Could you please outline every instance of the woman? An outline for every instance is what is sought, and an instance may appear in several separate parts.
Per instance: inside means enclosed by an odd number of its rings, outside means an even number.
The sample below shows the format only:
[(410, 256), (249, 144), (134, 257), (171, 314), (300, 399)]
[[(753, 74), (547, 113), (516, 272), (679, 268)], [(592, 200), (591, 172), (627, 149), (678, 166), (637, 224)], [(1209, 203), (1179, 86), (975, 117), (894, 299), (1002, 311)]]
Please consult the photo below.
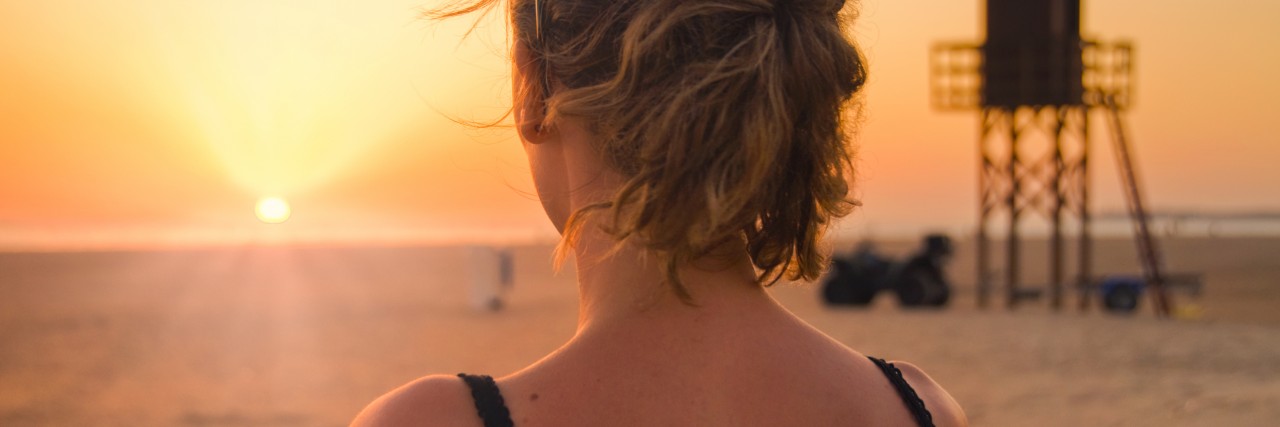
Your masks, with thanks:
[[(573, 254), (577, 258), (580, 306), (577, 334), (563, 347), (525, 369), (504, 377), (433, 375), (414, 381), (374, 401), (353, 421), (355, 426), (700, 426), (966, 425), (963, 413), (951, 397), (919, 369), (902, 362), (889, 365), (851, 350), (801, 321), (777, 303), (763, 289), (780, 279), (813, 280), (826, 264), (818, 248), (824, 227), (854, 207), (848, 197), (852, 166), (847, 131), (865, 75), (862, 59), (844, 31), (853, 17), (841, 0), (508, 0), (514, 35), (514, 114), (544, 210), (563, 236), (558, 255)], [(436, 14), (445, 17), (483, 11), (507, 1), (479, 0)]]

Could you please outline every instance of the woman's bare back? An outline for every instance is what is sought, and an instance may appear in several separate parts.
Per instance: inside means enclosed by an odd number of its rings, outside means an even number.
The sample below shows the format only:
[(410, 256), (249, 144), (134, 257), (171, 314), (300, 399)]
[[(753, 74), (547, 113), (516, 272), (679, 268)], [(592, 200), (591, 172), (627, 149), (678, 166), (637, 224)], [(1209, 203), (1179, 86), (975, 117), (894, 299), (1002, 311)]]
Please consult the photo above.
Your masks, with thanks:
[[(562, 349), (526, 369), (496, 381), (515, 426), (796, 426), (839, 425), (918, 426), (890, 380), (872, 361), (786, 314), (786, 318), (728, 322), (705, 322), (697, 333), (663, 334), (661, 330), (585, 331)], [(364, 426), (405, 425), (481, 426), (470, 391), (457, 377), (435, 376), (417, 381), (382, 398), (355, 422)], [(904, 377), (920, 396), (938, 426), (966, 425), (960, 409), (946, 392), (914, 366), (898, 362)], [(413, 422), (378, 423), (384, 416), (369, 411), (400, 414), (387, 419)]]

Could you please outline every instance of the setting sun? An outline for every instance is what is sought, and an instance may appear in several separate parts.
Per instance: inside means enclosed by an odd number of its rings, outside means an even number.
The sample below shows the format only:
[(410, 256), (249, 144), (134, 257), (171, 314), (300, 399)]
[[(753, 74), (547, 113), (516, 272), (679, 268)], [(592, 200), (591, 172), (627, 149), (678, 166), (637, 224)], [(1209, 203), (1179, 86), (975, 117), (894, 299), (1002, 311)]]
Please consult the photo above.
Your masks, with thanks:
[(275, 197), (269, 197), (261, 199), (257, 204), (256, 211), (257, 218), (265, 223), (272, 224), (278, 224), (287, 221), (290, 217), (291, 213), (291, 209), (289, 205), (285, 200)]

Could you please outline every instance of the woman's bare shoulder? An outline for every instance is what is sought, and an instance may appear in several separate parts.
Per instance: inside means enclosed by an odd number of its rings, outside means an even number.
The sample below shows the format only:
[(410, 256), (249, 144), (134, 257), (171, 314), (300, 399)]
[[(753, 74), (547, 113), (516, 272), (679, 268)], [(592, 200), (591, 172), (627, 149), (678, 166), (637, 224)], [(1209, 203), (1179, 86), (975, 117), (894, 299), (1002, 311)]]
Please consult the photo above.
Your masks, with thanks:
[(470, 427), (477, 425), (478, 419), (467, 387), (458, 377), (445, 375), (431, 375), (406, 384), (380, 397), (363, 409), (351, 424), (352, 427), (429, 426), (447, 427), (462, 426)]
[(920, 368), (908, 362), (898, 361), (890, 362), (901, 371), (904, 378), (911, 386), (924, 403), (931, 415), (935, 425), (939, 427), (968, 427), (967, 419), (961, 407), (950, 394)]

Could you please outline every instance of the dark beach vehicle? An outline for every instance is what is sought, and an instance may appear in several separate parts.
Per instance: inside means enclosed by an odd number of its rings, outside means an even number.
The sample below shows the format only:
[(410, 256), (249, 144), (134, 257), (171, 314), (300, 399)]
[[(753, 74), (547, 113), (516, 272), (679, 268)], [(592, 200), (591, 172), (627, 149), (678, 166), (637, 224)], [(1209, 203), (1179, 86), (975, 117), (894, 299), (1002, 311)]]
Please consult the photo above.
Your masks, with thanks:
[(904, 261), (895, 261), (876, 252), (870, 244), (863, 243), (852, 255), (833, 257), (831, 269), (822, 284), (822, 295), (825, 302), (831, 305), (868, 305), (880, 291), (892, 291), (897, 297), (900, 305), (911, 307), (944, 307), (950, 299), (951, 287), (943, 271), (943, 265), (953, 252), (951, 240), (946, 235), (935, 234), (924, 237), (922, 247)]
[[(1122, 313), (1129, 313), (1135, 311), (1140, 302), (1149, 290), (1147, 279), (1141, 276), (1129, 275), (1111, 275), (1095, 280), (1087, 291), (1096, 291), (1104, 308), (1111, 312)], [(1203, 280), (1200, 274), (1172, 274), (1163, 278), (1163, 286), (1167, 289), (1181, 292), (1192, 297), (1198, 297), (1202, 294)]]

